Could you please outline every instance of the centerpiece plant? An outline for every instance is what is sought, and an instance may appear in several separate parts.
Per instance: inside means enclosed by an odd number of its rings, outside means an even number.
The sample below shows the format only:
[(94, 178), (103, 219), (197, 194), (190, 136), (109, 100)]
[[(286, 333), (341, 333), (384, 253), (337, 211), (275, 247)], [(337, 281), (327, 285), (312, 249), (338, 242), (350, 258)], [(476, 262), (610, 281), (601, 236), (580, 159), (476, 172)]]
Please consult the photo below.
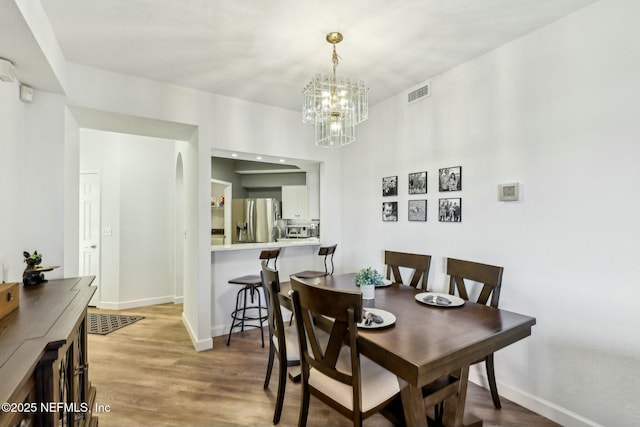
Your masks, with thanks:
[(366, 268), (362, 269), (356, 274), (355, 278), (355, 282), (358, 286), (365, 285), (384, 285), (384, 279), (382, 275), (376, 270), (371, 267)]

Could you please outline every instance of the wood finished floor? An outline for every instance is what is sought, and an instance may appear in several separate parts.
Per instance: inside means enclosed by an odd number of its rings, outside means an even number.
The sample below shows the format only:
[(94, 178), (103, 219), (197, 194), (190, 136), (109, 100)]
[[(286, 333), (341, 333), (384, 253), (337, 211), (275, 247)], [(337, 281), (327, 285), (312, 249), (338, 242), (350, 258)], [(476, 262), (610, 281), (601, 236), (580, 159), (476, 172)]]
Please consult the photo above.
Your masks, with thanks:
[[(260, 346), (259, 331), (255, 329), (233, 334), (230, 347), (226, 347), (226, 337), (214, 337), (214, 349), (202, 352), (195, 351), (181, 320), (182, 305), (166, 304), (116, 312), (89, 308), (93, 312), (146, 316), (142, 320), (107, 335), (88, 335), (90, 379), (97, 390), (96, 404), (110, 406), (110, 411), (96, 414), (102, 427), (153, 426), (271, 426), (277, 386), (277, 367), (275, 365), (269, 390), (262, 389), (269, 349)], [(549, 427), (558, 425), (503, 398), (501, 410), (494, 410), (488, 391), (470, 383), (467, 401), (467, 411), (484, 420), (484, 426), (534, 426)], [(351, 426), (347, 419), (312, 397), (308, 427)], [(297, 426), (301, 386), (288, 380), (282, 417), (279, 426)], [(374, 415), (363, 422), (365, 426), (387, 427), (392, 424), (380, 415)]]

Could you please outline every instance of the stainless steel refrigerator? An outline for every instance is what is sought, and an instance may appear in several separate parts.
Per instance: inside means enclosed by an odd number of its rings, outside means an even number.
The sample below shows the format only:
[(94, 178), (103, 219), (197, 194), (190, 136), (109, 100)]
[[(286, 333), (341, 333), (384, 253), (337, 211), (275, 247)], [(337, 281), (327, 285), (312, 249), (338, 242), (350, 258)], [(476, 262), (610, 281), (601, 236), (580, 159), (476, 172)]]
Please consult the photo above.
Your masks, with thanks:
[(271, 242), (276, 241), (280, 234), (280, 230), (276, 227), (276, 221), (280, 216), (279, 202), (275, 199), (271, 198), (251, 198), (247, 199), (233, 199), (232, 204), (232, 224), (235, 229), (233, 234), (232, 243), (248, 243)]

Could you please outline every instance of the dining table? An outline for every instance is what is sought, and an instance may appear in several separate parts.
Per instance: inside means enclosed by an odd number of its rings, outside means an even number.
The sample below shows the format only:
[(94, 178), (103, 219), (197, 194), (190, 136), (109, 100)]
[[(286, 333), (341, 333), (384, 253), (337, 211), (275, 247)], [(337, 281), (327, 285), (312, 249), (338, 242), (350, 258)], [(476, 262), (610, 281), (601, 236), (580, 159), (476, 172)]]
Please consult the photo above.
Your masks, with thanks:
[[(456, 306), (439, 306), (426, 304), (421, 298), (426, 291), (402, 284), (388, 282), (383, 286), (376, 287), (374, 299), (363, 300), (363, 307), (380, 309), (390, 313), (395, 318), (393, 323), (380, 328), (359, 328), (357, 342), (360, 353), (397, 375), (401, 388), (401, 398), (404, 423), (408, 426), (427, 427), (427, 417), (422, 392), (422, 387), (451, 373), (459, 378), (457, 392), (445, 400), (443, 420), (445, 426), (462, 426), (469, 370), (470, 365), (501, 349), (529, 336), (537, 320), (532, 317), (468, 301)], [(342, 290), (356, 290), (355, 272), (314, 278), (295, 278), (306, 284)], [(282, 282), (280, 300), (287, 306), (290, 282)]]

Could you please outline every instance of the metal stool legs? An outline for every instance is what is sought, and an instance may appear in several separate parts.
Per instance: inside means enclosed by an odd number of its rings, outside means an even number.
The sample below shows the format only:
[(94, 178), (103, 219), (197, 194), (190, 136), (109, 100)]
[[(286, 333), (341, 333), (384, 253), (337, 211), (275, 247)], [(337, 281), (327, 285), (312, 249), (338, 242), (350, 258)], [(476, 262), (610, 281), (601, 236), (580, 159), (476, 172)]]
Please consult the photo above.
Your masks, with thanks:
[[(228, 336), (227, 345), (230, 345), (231, 335), (234, 328), (240, 327), (242, 332), (247, 327), (260, 328), (262, 344), (264, 348), (264, 341), (263, 322), (268, 319), (267, 308), (262, 303), (262, 296), (260, 290), (256, 286), (248, 285), (239, 290), (236, 297), (236, 305), (234, 310), (231, 315), (232, 321)], [(256, 293), (257, 295), (257, 305), (253, 305)], [(247, 300), (250, 295), (250, 304)], [(257, 310), (257, 318), (254, 312)], [(258, 322), (256, 323), (245, 323), (247, 322)]]

